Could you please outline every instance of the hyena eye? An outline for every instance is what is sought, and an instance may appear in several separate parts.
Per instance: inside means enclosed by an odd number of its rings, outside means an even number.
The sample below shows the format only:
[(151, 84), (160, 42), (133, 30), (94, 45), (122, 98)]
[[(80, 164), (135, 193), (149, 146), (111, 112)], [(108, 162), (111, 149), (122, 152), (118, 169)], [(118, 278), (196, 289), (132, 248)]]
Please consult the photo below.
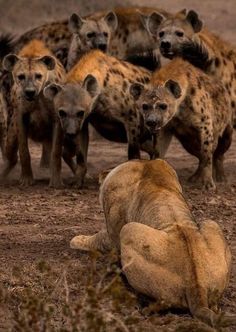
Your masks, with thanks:
[(59, 110), (59, 116), (62, 118), (66, 118), (67, 117), (67, 113), (63, 110)]
[(163, 104), (165, 103), (161, 104), (158, 105), (161, 110), (166, 110), (167, 108), (167, 104)]
[(18, 74), (18, 80), (21, 81), (25, 80), (25, 75), (24, 74), (20, 74), (19, 76)]
[(164, 31), (162, 31), (159, 33), (159, 36), (161, 39), (164, 35)]
[(77, 118), (82, 118), (84, 115), (84, 111), (80, 111), (76, 113)]
[(108, 38), (106, 37), (108, 37), (108, 33), (106, 32), (103, 33), (104, 37)]
[(41, 80), (42, 78), (42, 74), (38, 73), (34, 75), (36, 76), (35, 77), (37, 80)]
[(179, 37), (183, 37), (184, 35), (185, 34), (181, 31), (176, 31), (175, 34)]
[(95, 32), (89, 32), (88, 34), (87, 32), (87, 36), (90, 40), (90, 38), (94, 38), (96, 36)]
[(143, 103), (142, 105), (142, 109), (143, 111), (147, 111), (149, 108), (148, 104), (147, 103)]

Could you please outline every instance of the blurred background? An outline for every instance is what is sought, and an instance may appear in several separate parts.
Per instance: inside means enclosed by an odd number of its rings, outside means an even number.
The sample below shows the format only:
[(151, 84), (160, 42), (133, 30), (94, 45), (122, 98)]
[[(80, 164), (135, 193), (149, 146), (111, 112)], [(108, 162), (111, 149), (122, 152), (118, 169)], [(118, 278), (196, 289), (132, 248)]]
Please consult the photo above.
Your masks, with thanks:
[(148, 1), (136, 0), (52, 0), (0, 0), (0, 33), (5, 32), (12, 32), (15, 34), (19, 34), (31, 28), (43, 23), (50, 21), (58, 20), (69, 17), (74, 11), (81, 15), (85, 15), (101, 9), (111, 9), (115, 6), (150, 6), (159, 7), (171, 12), (179, 11), (184, 8), (190, 9), (194, 9), (199, 12), (205, 23), (211, 30), (220, 34), (223, 38), (236, 43), (236, 0), (150, 0)]

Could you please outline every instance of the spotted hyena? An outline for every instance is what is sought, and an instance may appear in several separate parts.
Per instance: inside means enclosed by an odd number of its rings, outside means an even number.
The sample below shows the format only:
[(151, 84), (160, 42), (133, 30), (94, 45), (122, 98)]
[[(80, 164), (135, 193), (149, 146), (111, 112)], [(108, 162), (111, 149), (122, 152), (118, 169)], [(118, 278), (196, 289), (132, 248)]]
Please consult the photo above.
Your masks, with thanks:
[(137, 109), (143, 114), (145, 123), (153, 135), (155, 135), (161, 150), (165, 150), (168, 146), (172, 135), (176, 136), (187, 151), (199, 159), (199, 165), (197, 170), (190, 179), (202, 183), (207, 189), (215, 187), (213, 175), (217, 181), (223, 181), (225, 177), (224, 173), (223, 164), (224, 154), (228, 149), (231, 143), (232, 131), (232, 113), (228, 103), (226, 90), (220, 81), (212, 78), (182, 59), (174, 59), (167, 65), (154, 73), (151, 79), (150, 86), (145, 88), (136, 84), (131, 86), (131, 93), (137, 100)]
[[(151, 139), (151, 135), (145, 127), (142, 116), (139, 112), (135, 110), (135, 99), (129, 94), (129, 86), (133, 83), (139, 82), (145, 85), (149, 82), (150, 76), (150, 72), (146, 69), (137, 67), (131, 64), (117, 59), (95, 49), (82, 57), (75, 67), (67, 74), (66, 83), (60, 87), (55, 95), (54, 101), (55, 111), (59, 116), (62, 123), (70, 119), (72, 124), (73, 117), (73, 124), (70, 130), (73, 129), (72, 136), (81, 131), (83, 146), (80, 147), (82, 154), (80, 154), (78, 170), (86, 168), (88, 141), (87, 124), (91, 123), (94, 127), (102, 136), (111, 141), (128, 143), (128, 159), (140, 158), (140, 148), (149, 153), (150, 157), (154, 157), (155, 153)], [(84, 83), (87, 77), (92, 76), (95, 79), (89, 81), (85, 90)], [(88, 94), (88, 89), (90, 94), (88, 101), (92, 102), (89, 107), (85, 104)], [(76, 119), (78, 111), (82, 125), (81, 127)], [(85, 172), (83, 170), (83, 175), (79, 182), (82, 183)], [(64, 126), (64, 133), (66, 137), (66, 129)], [(79, 98), (73, 98), (76, 94)], [(55, 89), (54, 85), (51, 89)], [(94, 102), (92, 97), (96, 99)], [(49, 90), (50, 87), (45, 90)]]
[[(133, 62), (140, 62), (144, 67), (151, 68), (158, 65), (157, 59), (155, 62), (155, 57), (152, 52), (156, 48), (156, 44), (154, 38), (148, 34), (144, 26), (149, 14), (153, 12), (154, 8), (144, 7), (125, 7), (123, 8), (116, 8), (111, 12), (98, 12), (91, 15), (85, 19), (74, 13), (69, 20), (69, 26), (73, 34), (72, 41), (68, 56), (68, 69), (71, 69), (85, 52), (90, 49), (95, 48), (99, 49), (115, 57)], [(156, 8), (155, 10), (166, 16), (170, 16), (166, 11)]]
[(236, 127), (236, 47), (218, 36), (203, 28), (203, 24), (197, 13), (192, 10), (188, 11), (184, 10), (171, 17), (167, 18), (159, 13), (153, 13), (149, 18), (147, 26), (150, 34), (155, 38), (158, 45), (163, 56), (171, 59), (175, 57), (181, 57), (215, 78), (221, 80), (228, 94), (228, 99), (233, 113), (234, 121), (234, 127)]
[(33, 175), (31, 166), (29, 149), (28, 144), (28, 137), (37, 142), (41, 142), (48, 146), (52, 144), (52, 135), (54, 119), (54, 113), (52, 105), (43, 97), (43, 90), (45, 86), (51, 82), (59, 82), (63, 81), (65, 73), (63, 66), (52, 54), (41, 41), (34, 40), (24, 47), (18, 55), (12, 54), (8, 55), (4, 58), (3, 65), (5, 69), (12, 73), (14, 83), (11, 92), (11, 103), (13, 111), (8, 128), (5, 153), (6, 155), (7, 163), (2, 175), (5, 177), (15, 165), (17, 161), (17, 152), (19, 147), (20, 160), (22, 169), (21, 180), (21, 185), (31, 185), (33, 182)]
[[(75, 176), (73, 182), (73, 184), (80, 188), (83, 184), (87, 168), (88, 131), (88, 117), (100, 92), (97, 80), (92, 75), (88, 75), (81, 84), (75, 83), (70, 83), (63, 85), (53, 83), (47, 86), (44, 90), (44, 95), (53, 102), (57, 120), (54, 132), (52, 155), (51, 176), (51, 180), (50, 185), (54, 187), (61, 187), (63, 184), (61, 177), (61, 155), (71, 169)], [(76, 155), (76, 162), (72, 159)]]

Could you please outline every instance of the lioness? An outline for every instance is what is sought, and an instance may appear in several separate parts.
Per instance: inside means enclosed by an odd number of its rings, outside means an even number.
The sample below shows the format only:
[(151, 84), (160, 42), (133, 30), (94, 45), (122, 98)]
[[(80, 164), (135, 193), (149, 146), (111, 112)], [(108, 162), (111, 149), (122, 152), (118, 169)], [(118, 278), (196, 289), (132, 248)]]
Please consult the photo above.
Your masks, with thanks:
[(217, 305), (228, 283), (231, 263), (231, 254), (222, 232), (216, 222), (209, 220), (200, 225), (195, 221), (185, 200), (176, 173), (168, 163), (159, 159), (149, 161), (129, 161), (117, 167), (108, 174), (101, 187), (100, 196), (106, 219), (106, 229), (92, 236), (77, 236), (72, 239), (70, 244), (72, 248), (84, 250), (102, 250), (116, 247), (120, 253), (123, 271), (132, 287), (138, 291), (158, 300), (161, 309), (172, 308), (188, 308), (192, 315), (212, 326), (218, 325), (220, 321), (223, 325), (230, 324), (234, 318), (221, 317), (212, 311)]

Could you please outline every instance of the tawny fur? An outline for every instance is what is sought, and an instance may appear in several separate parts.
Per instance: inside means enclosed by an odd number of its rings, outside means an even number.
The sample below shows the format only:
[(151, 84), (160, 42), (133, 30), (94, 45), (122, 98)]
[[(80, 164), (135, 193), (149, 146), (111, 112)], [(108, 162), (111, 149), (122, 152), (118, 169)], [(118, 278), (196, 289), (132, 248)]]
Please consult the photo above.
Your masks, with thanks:
[(92, 236), (76, 236), (70, 241), (71, 248), (83, 250), (105, 250), (115, 247), (120, 253), (122, 269), (132, 287), (138, 291), (156, 299), (160, 309), (175, 308), (189, 309), (192, 315), (204, 321), (210, 325), (216, 326), (220, 318), (211, 309), (216, 307), (228, 283), (231, 264), (231, 254), (222, 231), (216, 222), (208, 220), (199, 225), (195, 220), (182, 194), (182, 190), (175, 172), (169, 164), (162, 160), (158, 159), (153, 161), (132, 161), (122, 164), (111, 171), (105, 179), (100, 189), (100, 199), (106, 219), (106, 229)]

